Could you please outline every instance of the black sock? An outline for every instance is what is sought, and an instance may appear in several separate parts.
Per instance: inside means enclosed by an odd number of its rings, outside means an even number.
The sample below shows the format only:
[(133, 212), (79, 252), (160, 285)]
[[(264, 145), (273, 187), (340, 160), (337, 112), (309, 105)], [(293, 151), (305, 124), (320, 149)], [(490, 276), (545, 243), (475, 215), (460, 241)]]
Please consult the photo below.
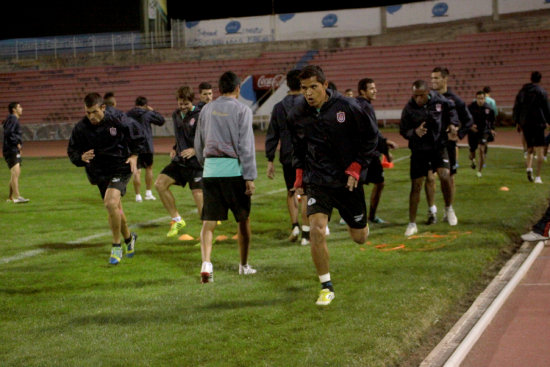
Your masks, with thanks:
[(121, 246), (120, 242), (119, 244), (112, 244), (112, 247), (121, 247)]
[(309, 240), (310, 236), (309, 237), (310, 233), (309, 231), (302, 231), (302, 238), (305, 239)]
[(327, 281), (327, 282), (322, 283), (322, 288), (324, 289), (328, 288), (331, 292), (335, 292), (334, 291), (333, 285), (331, 281)]
[(124, 239), (125, 243), (128, 244), (130, 243), (132, 239), (132, 235), (129, 235), (131, 236), (127, 239)]
[(299, 227), (299, 223), (293, 223), (292, 225), (292, 229), (296, 228), (294, 227)]

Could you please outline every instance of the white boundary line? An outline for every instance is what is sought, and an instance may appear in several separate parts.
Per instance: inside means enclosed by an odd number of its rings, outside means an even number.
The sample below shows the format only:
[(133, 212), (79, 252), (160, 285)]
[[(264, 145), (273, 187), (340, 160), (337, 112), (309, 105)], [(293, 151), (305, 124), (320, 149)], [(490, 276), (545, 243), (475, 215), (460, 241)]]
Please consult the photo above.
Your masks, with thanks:
[(539, 241), (535, 247), (512, 278), (502, 290), (468, 334), (455, 350), (451, 356), (444, 365), (444, 367), (458, 367), (470, 351), (479, 338), (500, 309), (504, 303), (516, 287), (530, 268), (540, 253), (544, 248), (544, 241)]
[[(27, 251), (8, 257), (0, 258), (0, 264), (6, 264), (15, 261), (39, 255), (48, 251), (44, 249), (36, 249)], [(67, 242), (65, 243), (69, 245), (74, 245), (94, 239), (110, 235), (111, 234), (110, 230), (109, 232), (105, 231), (81, 238)], [(169, 220), (171, 218), (168, 216), (164, 216), (144, 222), (139, 223), (130, 225), (129, 227), (132, 228), (143, 226), (146, 226), (152, 224)], [(261, 198), (265, 196), (273, 195), (281, 192), (286, 191), (286, 188), (280, 188), (282, 189), (273, 190), (265, 193), (251, 196), (254, 199)], [(193, 209), (183, 214), (191, 214), (198, 211), (197, 209)]]

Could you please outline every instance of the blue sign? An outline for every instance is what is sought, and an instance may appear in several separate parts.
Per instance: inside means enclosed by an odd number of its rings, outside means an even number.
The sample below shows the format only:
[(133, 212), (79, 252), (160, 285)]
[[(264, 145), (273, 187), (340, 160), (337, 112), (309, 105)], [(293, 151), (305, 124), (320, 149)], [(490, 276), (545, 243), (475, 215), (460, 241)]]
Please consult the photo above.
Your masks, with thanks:
[(449, 8), (447, 3), (441, 2), (439, 3), (437, 3), (432, 9), (432, 13), (434, 17), (440, 17), (445, 16)]
[(331, 13), (327, 15), (322, 19), (322, 24), (324, 28), (335, 27), (338, 20), (337, 14)]
[(201, 22), (199, 21), (186, 21), (185, 24), (186, 28), (192, 28), (196, 26)]
[(386, 10), (389, 14), (393, 14), (400, 10), (402, 7), (402, 5), (391, 5), (393, 6), (388, 6), (387, 5)]
[(285, 22), (293, 18), (295, 14), (293, 13), (286, 13), (288, 14), (283, 14), (279, 15), (279, 19), (283, 22)]
[(241, 27), (241, 23), (238, 21), (232, 21), (228, 23), (225, 28), (227, 34), (233, 34), (237, 33), (240, 29)]

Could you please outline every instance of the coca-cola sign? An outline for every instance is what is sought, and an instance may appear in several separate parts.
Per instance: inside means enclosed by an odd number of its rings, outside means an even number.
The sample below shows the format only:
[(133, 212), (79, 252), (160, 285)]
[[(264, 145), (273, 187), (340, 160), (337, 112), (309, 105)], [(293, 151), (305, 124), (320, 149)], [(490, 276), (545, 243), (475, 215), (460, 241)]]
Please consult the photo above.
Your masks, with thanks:
[(281, 74), (262, 74), (260, 75), (253, 75), (253, 85), (255, 90), (262, 90), (277, 89), (285, 80), (285, 75)]

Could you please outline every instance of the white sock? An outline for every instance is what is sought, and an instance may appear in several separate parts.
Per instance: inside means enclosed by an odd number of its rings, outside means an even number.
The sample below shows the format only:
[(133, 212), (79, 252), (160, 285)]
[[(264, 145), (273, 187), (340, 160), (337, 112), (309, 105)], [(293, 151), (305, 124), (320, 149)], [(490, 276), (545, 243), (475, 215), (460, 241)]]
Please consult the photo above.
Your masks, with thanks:
[(151, 190), (146, 190), (145, 195), (148, 196), (152, 196), (152, 194)]
[(310, 230), (310, 226), (304, 225), (302, 225), (302, 231), (309, 232)]
[(206, 272), (211, 273), (213, 270), (213, 266), (211, 262), (204, 262), (202, 263), (201, 272)]
[(331, 280), (330, 273), (326, 273), (328, 274), (320, 275), (319, 278), (320, 282), (323, 283), (327, 282)]
[(445, 208), (446, 210), (447, 211), (451, 209), (452, 209), (452, 205), (449, 206)]
[(433, 205), (429, 207), (429, 210), (430, 212), (435, 214), (436, 212), (437, 214), (437, 209), (436, 205)]
[(171, 219), (176, 222), (182, 221), (180, 220), (182, 219), (181, 216), (178, 216)]
[(527, 172), (531, 172), (534, 170), (531, 168), (527, 168), (526, 170)]

